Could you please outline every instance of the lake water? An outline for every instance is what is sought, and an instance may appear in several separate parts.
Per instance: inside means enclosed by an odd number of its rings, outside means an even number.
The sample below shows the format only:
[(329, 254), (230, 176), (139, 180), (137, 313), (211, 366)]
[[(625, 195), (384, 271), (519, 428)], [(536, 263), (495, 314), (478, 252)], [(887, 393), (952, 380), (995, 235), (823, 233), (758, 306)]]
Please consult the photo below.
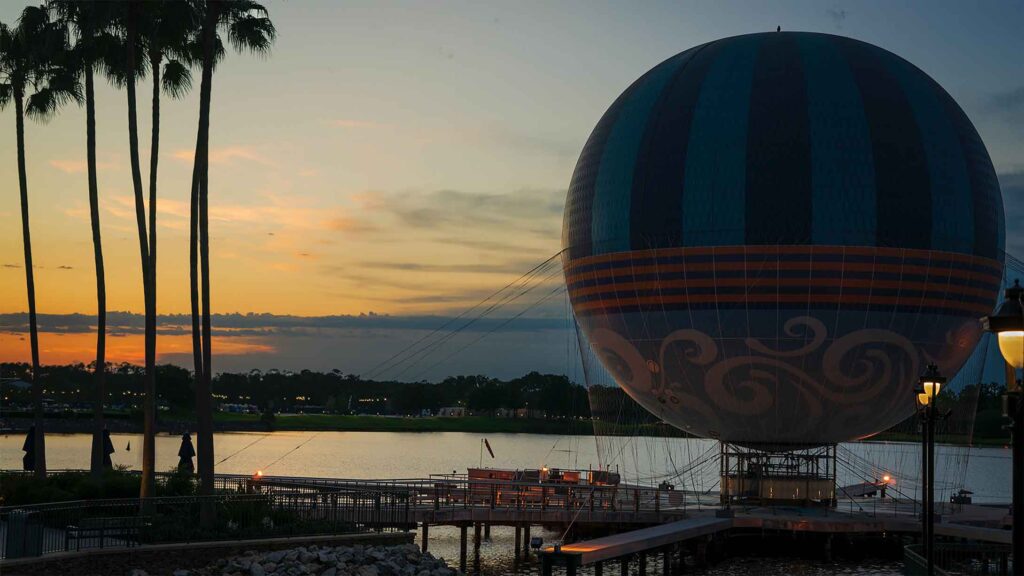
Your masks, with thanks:
[[(315, 432), (278, 432), (270, 433), (221, 433), (214, 437), (218, 472), (249, 474), (261, 469), (265, 474), (376, 479), (425, 477), (431, 474), (459, 472), (480, 464), (500, 468), (538, 468), (542, 466), (589, 469), (604, 466), (620, 472), (625, 482), (651, 484), (667, 481), (682, 489), (709, 493), (718, 490), (718, 442), (698, 439), (640, 437), (636, 438), (509, 434), (486, 435), (495, 453), (493, 460), (481, 446), (482, 435), (464, 433)], [(1010, 450), (1005, 447), (979, 448), (939, 446), (936, 460), (937, 500), (945, 500), (962, 487), (974, 491), (975, 502), (1009, 502), (1011, 481)], [(892, 477), (892, 492), (902, 497), (917, 498), (921, 447), (914, 443), (862, 443), (840, 444), (837, 453), (837, 475), (840, 486)], [(850, 574), (878, 576), (901, 573), (899, 564), (886, 563), (849, 565), (798, 560), (756, 559), (734, 559), (713, 568), (708, 574), (722, 575), (745, 574)], [(480, 550), (484, 575), (540, 573), (535, 563), (512, 569), (513, 532), (497, 526)], [(91, 438), (85, 434), (55, 435), (47, 435), (47, 456), (50, 469), (87, 468)], [(142, 435), (113, 434), (114, 462), (138, 469), (141, 464)], [(438, 527), (431, 530), (431, 551), (450, 560), (458, 556), (458, 530)], [(0, 436), (0, 468), (21, 468), (23, 435)], [(157, 437), (157, 469), (169, 470), (176, 464), (180, 437), (163, 435)], [(546, 541), (558, 540), (559, 533), (540, 533)], [(650, 566), (649, 574), (661, 573), (656, 566)]]
[[(496, 456), (492, 459), (481, 446), (482, 435), (465, 433), (333, 432), (278, 432), (270, 433), (221, 433), (214, 436), (218, 472), (249, 474), (261, 469), (265, 474), (376, 479), (421, 477), (454, 471), (463, 472), (470, 466), (483, 465), (500, 468), (538, 468), (542, 466), (588, 469), (603, 465), (621, 473), (625, 482), (653, 484), (666, 480), (678, 489), (706, 491), (718, 489), (718, 442), (699, 439), (639, 437), (635, 438), (520, 434), (493, 434), (487, 436)], [(978, 447), (938, 446), (936, 464), (937, 498), (943, 500), (962, 487), (973, 491), (976, 502), (1009, 502), (1011, 478), (1009, 447)], [(864, 442), (839, 445), (837, 471), (840, 486), (891, 476), (895, 493), (916, 499), (920, 466), (920, 444), (895, 442), (878, 443)], [(87, 434), (47, 435), (47, 464), (51, 469), (88, 468), (90, 439)], [(113, 462), (138, 469), (141, 465), (142, 435), (113, 434)], [(0, 436), (0, 468), (21, 468), (23, 435)], [(157, 469), (169, 470), (176, 465), (180, 437), (160, 434), (157, 438)]]

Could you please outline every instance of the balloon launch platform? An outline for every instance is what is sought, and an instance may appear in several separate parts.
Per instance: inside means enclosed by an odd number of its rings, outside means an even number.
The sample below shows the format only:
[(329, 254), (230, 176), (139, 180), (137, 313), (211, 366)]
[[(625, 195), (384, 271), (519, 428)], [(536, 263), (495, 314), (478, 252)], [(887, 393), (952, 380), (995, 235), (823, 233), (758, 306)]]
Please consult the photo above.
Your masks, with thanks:
[[(898, 550), (920, 532), (919, 503), (885, 490), (891, 480), (844, 487), (831, 486), (832, 496), (819, 499), (827, 505), (815, 505), (816, 498), (742, 498), (737, 490), (731, 498), (679, 490), (666, 486), (644, 486), (619, 483), (613, 474), (565, 470), (525, 470), (515, 471), (475, 468), (464, 474), (444, 474), (425, 479), (385, 480), (356, 480), (219, 475), (223, 488), (272, 496), (320, 501), (324, 515), (347, 513), (331, 507), (332, 495), (350, 491), (393, 498), (397, 494), (404, 504), (389, 515), (375, 520), (377, 527), (406, 527), (420, 530), (423, 550), (429, 549), (431, 526), (454, 526), (460, 530), (460, 570), (479, 570), (481, 543), (489, 539), (492, 526), (514, 527), (514, 558), (523, 562), (536, 553), (547, 575), (555, 565), (565, 566), (571, 575), (582, 565), (594, 565), (599, 575), (604, 563), (613, 560), (627, 569), (630, 564), (644, 575), (649, 557), (660, 554), (665, 575), (676, 573), (686, 562), (699, 564), (725, 556), (725, 543), (747, 536), (781, 535), (827, 559), (833, 550), (861, 543)], [(935, 532), (940, 536), (989, 544), (993, 562), (1005, 561), (1009, 539), (1007, 507), (938, 502), (941, 518)], [(563, 536), (555, 543), (543, 542), (530, 529), (539, 527), (558, 531)]]

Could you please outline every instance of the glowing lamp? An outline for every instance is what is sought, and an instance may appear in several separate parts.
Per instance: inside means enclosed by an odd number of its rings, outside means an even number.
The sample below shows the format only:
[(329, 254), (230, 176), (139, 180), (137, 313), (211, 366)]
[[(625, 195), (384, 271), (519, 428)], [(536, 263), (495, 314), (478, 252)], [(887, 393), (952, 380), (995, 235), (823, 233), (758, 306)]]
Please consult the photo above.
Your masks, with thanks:
[(916, 391), (918, 394), (918, 402), (923, 406), (930, 404), (931, 399), (935, 398), (940, 392), (943, 385), (947, 379), (940, 374), (935, 364), (929, 364), (924, 375), (920, 377), (918, 387)]
[(263, 477), (263, 473), (262, 470), (257, 470), (253, 478), (260, 479)]
[(981, 319), (985, 330), (996, 334), (1000, 351), (1007, 363), (1017, 370), (1024, 369), (1024, 290), (1021, 286), (1019, 280), (1015, 280), (1014, 285), (1005, 291), (1005, 298), (992, 315)]
[(883, 476), (883, 480), (885, 483), (889, 483), (891, 479), (889, 475), (887, 474)]

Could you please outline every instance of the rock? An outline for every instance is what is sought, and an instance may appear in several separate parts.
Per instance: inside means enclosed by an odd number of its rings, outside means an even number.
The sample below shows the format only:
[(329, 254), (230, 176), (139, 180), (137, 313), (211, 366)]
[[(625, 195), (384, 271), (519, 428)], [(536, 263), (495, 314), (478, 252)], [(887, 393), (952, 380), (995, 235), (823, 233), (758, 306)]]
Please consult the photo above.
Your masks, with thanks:
[(262, 564), (263, 569), (266, 574), (271, 574), (275, 572), (277, 568), (277, 564), (275, 562), (271, 562), (267, 561)]
[(190, 570), (180, 569), (173, 572), (173, 576), (190, 576)]
[(320, 563), (325, 564), (333, 564), (336, 560), (336, 556), (334, 553), (324, 550), (320, 550), (317, 554), (318, 559)]
[(265, 571), (261, 564), (254, 562), (250, 562), (250, 570), (249, 572), (251, 576), (265, 576)]
[(312, 562), (316, 560), (318, 556), (308, 551), (304, 550), (300, 552), (298, 557), (300, 562), (303, 564), (307, 564)]
[(299, 552), (297, 549), (295, 549), (288, 551), (285, 555), (285, 559), (291, 561), (295, 560), (298, 558)]
[(266, 561), (276, 564), (281, 562), (287, 552), (279, 550), (268, 553), (265, 557)]
[(136, 568), (137, 569), (133, 569), (130, 573), (130, 576), (149, 576), (147, 572), (144, 570)]
[(378, 568), (374, 565), (364, 565), (359, 568), (357, 572), (356, 571), (357, 576), (379, 576)]

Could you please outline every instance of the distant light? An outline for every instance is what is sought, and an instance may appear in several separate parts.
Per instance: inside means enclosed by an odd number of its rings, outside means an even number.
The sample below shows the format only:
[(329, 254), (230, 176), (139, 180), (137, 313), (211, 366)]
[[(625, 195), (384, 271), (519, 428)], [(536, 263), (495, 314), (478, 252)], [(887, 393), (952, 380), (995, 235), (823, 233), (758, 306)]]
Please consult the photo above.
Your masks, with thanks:
[(890, 475), (887, 474), (883, 476), (883, 480), (885, 483), (889, 483), (891, 479)]
[(257, 470), (254, 477), (257, 479), (259, 479), (263, 477), (263, 473), (262, 470)]

